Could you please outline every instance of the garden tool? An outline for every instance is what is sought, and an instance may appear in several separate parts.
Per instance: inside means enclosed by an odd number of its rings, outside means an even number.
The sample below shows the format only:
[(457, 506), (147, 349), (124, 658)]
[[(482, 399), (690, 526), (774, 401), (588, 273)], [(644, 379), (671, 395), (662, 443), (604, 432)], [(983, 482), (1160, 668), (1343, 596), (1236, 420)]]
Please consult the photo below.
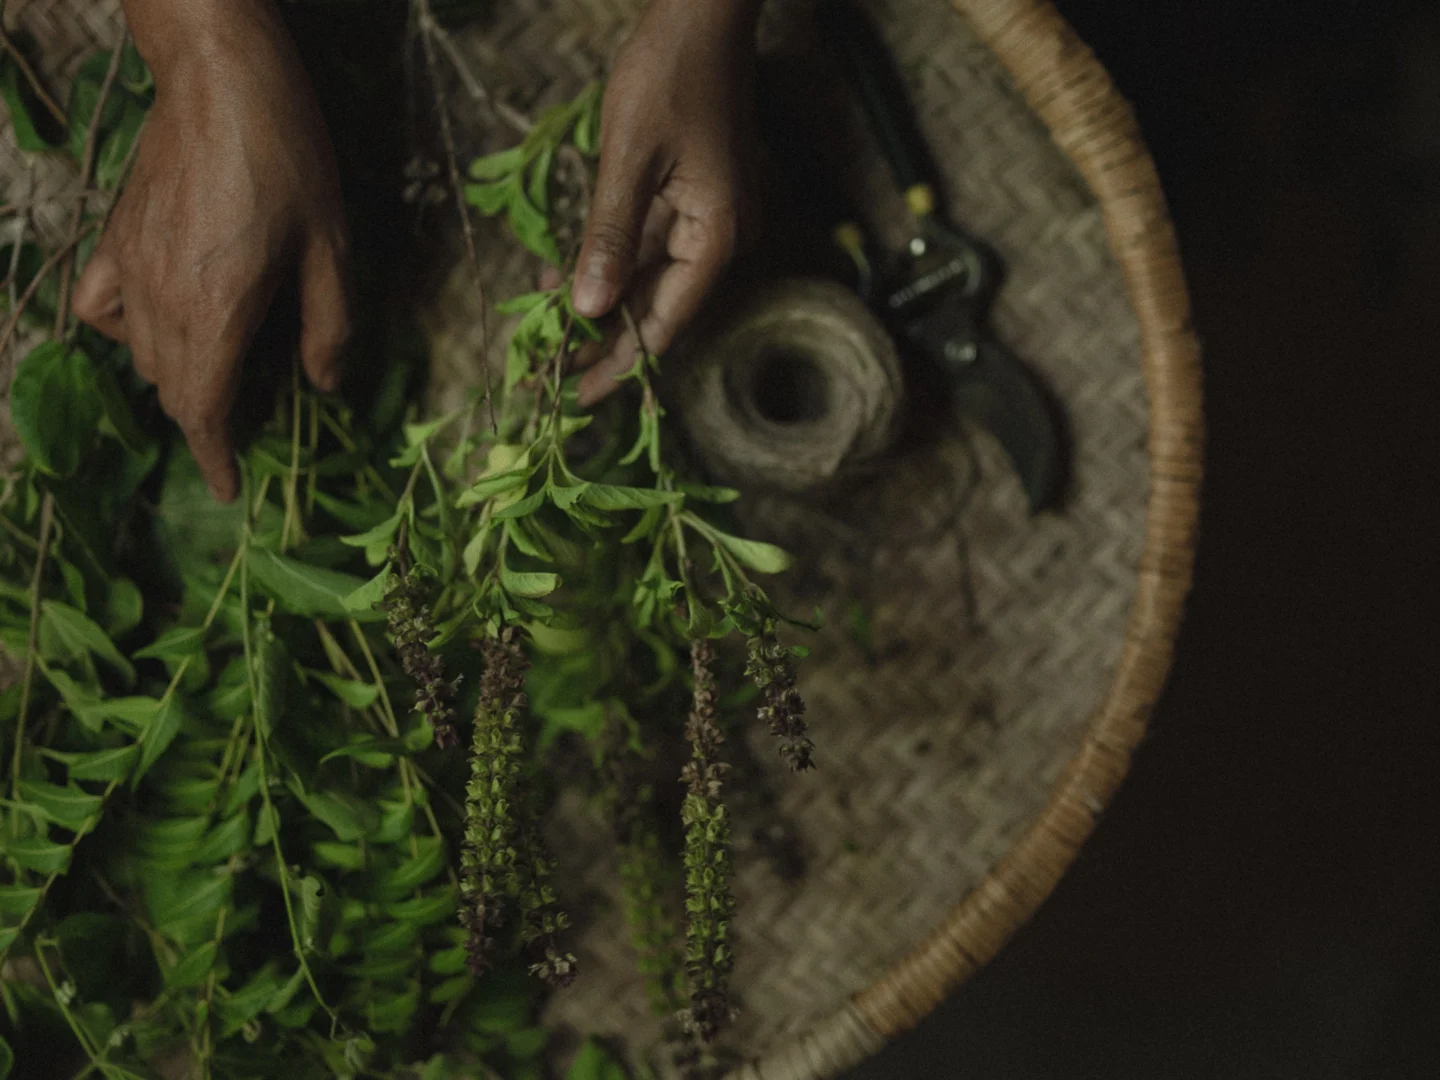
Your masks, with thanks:
[[(925, 148), (908, 111), (904, 91), (875, 28), (851, 0), (822, 0), (817, 12), (822, 34), (840, 55), (917, 228), (903, 249), (876, 269), (867, 254), (865, 236), (853, 217), (835, 222), (834, 240), (856, 263), (859, 287), (897, 337), (946, 374), (956, 410), (992, 432), (1005, 450), (1022, 482), (1032, 513), (1056, 507), (1064, 489), (1066, 454), (1064, 424), (1058, 406), (1033, 373), (990, 332), (986, 316), (1004, 270), (994, 252), (941, 215)], [(821, 201), (822, 211), (835, 205)]]

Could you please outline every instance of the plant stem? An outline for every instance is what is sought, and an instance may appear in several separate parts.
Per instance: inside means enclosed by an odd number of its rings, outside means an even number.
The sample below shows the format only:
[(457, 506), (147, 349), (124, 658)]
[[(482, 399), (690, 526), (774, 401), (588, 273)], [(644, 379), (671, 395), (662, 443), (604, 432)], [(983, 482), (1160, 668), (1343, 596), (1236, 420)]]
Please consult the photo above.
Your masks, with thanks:
[(40, 533), (36, 563), (31, 582), (31, 601), (28, 646), (19, 707), (16, 722), (15, 742), (11, 770), (11, 795), (15, 797), (19, 783), (26, 723), (32, 688), (37, 655), (38, 629), (41, 610), (41, 596), (43, 580), (54, 516), (53, 496), (47, 492), (42, 501), (40, 513)]
[[(101, 118), (115, 81), (128, 37), (128, 31), (112, 52), (109, 65), (98, 95), (86, 136), (80, 171), (80, 183), (83, 190), (89, 186), (93, 169)], [(74, 270), (74, 257), (67, 257), (62, 264), (54, 334), (57, 338), (63, 336), (69, 317), (70, 293)], [(74, 208), (69, 233), (73, 236), (79, 232), (88, 200), (82, 197)]]
[(493, 433), (498, 437), (499, 432), (489, 363), (490, 341), (486, 293), (469, 210), (465, 201), (448, 104), (440, 79), (436, 54), (436, 30), (440, 29), (434, 18), (430, 0), (410, 0), (419, 26), (421, 41), (426, 60), (427, 71), (432, 87), (450, 183), (461, 224), (462, 233), (472, 278), (478, 296), (482, 366), (485, 383), (485, 400)]
[(68, 117), (47, 91), (25, 56), (15, 44), (0, 21), (0, 48), (12, 58), (19, 72), (27, 82), (38, 99), (59, 125), (65, 128), (69, 127)]

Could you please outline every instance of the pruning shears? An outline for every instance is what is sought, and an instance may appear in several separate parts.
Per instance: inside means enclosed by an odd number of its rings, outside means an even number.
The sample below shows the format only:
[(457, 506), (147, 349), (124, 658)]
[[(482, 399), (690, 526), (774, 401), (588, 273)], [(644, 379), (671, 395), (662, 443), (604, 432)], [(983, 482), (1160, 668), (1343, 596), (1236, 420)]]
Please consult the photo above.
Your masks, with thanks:
[(893, 334), (946, 376), (955, 409), (989, 430), (1003, 446), (1024, 487), (1032, 513), (1054, 508), (1061, 500), (1065, 479), (1066, 450), (1063, 421), (1056, 403), (1033, 373), (990, 332), (986, 317), (1004, 270), (995, 252), (942, 216), (924, 147), (907, 108), (904, 90), (875, 28), (851, 0), (822, 0), (817, 11), (822, 35), (840, 55), (916, 227), (901, 252), (891, 254), (878, 269), (869, 257), (865, 235), (854, 216), (839, 208), (828, 191), (819, 202), (821, 211), (832, 219), (834, 240), (855, 264), (858, 291), (878, 310)]

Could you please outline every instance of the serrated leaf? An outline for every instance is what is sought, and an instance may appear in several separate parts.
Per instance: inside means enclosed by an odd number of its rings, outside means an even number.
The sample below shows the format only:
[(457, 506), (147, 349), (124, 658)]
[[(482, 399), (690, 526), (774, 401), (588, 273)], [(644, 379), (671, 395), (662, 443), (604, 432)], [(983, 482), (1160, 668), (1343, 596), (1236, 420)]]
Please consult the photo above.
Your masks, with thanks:
[(309, 669), (307, 675), (314, 678), (327, 688), (340, 700), (353, 709), (364, 710), (374, 705), (379, 696), (379, 689), (371, 684)]
[(513, 595), (524, 598), (537, 599), (552, 593), (561, 586), (561, 578), (556, 573), (517, 571), (502, 563), (501, 570), (501, 582), (504, 588)]
[(330, 828), (341, 842), (352, 842), (361, 839), (374, 829), (379, 822), (379, 814), (372, 804), (350, 792), (334, 791), (301, 792), (296, 791), (297, 795), (310, 813)]
[(210, 865), (222, 862), (244, 850), (249, 843), (252, 832), (249, 814), (242, 812), (220, 823), (205, 836), (193, 854), (191, 861), (198, 865)]
[(387, 544), (392, 540), (401, 522), (403, 514), (398, 511), (392, 517), (359, 534), (340, 537), (340, 542), (348, 546), (362, 548), (369, 548), (378, 544)]
[(374, 577), (343, 597), (342, 604), (347, 614), (358, 619), (367, 614), (377, 618), (382, 617), (376, 606), (384, 599), (391, 573), (391, 567), (387, 562)]
[(6, 841), (3, 845), (4, 852), (22, 868), (40, 873), (62, 873), (68, 868), (73, 849), (70, 845), (56, 843), (44, 838), (33, 837)]
[(313, 850), (317, 859), (327, 865), (335, 868), (354, 871), (363, 869), (366, 863), (365, 852), (357, 845), (325, 841), (314, 843)]
[(364, 621), (382, 618), (383, 614), (370, 608), (347, 606), (347, 602), (374, 586), (374, 580), (368, 584), (361, 578), (326, 568), (314, 566), (253, 545), (245, 553), (250, 577), (287, 612), (311, 618), (353, 618)]
[(372, 768), (386, 768), (393, 764), (395, 757), (405, 755), (409, 749), (402, 739), (370, 737), (363, 737), (329, 752), (320, 759), (321, 764), (339, 758), (352, 758)]
[(91, 361), (78, 347), (58, 341), (47, 341), (34, 348), (17, 367), (10, 390), (10, 404), (13, 424), (32, 462), (44, 472), (59, 477), (74, 476), (93, 441), (104, 408), (95, 384)]
[(397, 900), (428, 883), (445, 868), (444, 847), (440, 840), (432, 837), (418, 841), (419, 854), (401, 863), (393, 870), (377, 878), (375, 882), (375, 894), (382, 899)]
[(518, 518), (504, 523), (505, 533), (512, 545), (523, 554), (544, 562), (554, 562), (554, 557), (545, 546), (537, 532), (528, 527), (529, 518)]
[(737, 561), (747, 568), (760, 573), (774, 574), (784, 572), (793, 564), (793, 558), (781, 548), (768, 543), (740, 538), (727, 533), (716, 531), (715, 538)]
[(43, 755), (64, 764), (72, 780), (124, 780), (140, 758), (140, 746), (132, 742), (126, 746), (115, 746), (108, 750), (89, 750), (85, 752), (73, 753), (62, 750), (42, 750)]
[(41, 888), (29, 888), (13, 884), (0, 886), (0, 917), (7, 920), (23, 918), (46, 894)]
[(206, 978), (215, 965), (218, 950), (215, 941), (210, 941), (200, 946), (182, 958), (178, 963), (164, 971), (164, 980), (167, 991), (173, 993), (199, 983)]
[(601, 511), (614, 511), (638, 509), (644, 510), (680, 503), (684, 497), (680, 492), (591, 483), (583, 491), (581, 499), (585, 504)]
[(456, 502), (457, 507), (465, 507), (482, 502), (496, 495), (524, 486), (534, 472), (533, 468), (525, 467), (507, 471), (493, 476), (483, 477), (460, 495)]
[(585, 482), (566, 486), (556, 485), (548, 488), (549, 496), (556, 506), (563, 510), (568, 510), (586, 494), (591, 485)]
[(551, 231), (548, 217), (532, 203), (526, 193), (517, 185), (512, 185), (512, 190), (508, 197), (508, 222), (517, 240), (531, 252), (552, 265), (559, 265), (562, 260)]
[(386, 904), (383, 910), (388, 918), (419, 925), (430, 925), (451, 919), (455, 913), (458, 901), (458, 892), (452, 885), (437, 893)]
[(546, 494), (543, 490), (535, 492), (524, 498), (506, 507), (495, 512), (492, 516), (492, 521), (500, 522), (531, 514), (541, 506), (545, 500)]
[(98, 795), (89, 794), (75, 785), (61, 786), (39, 780), (23, 779), (18, 784), (17, 790), (20, 800), (39, 810), (47, 820), (74, 830), (98, 813), (103, 805), (103, 799)]
[(140, 780), (171, 744), (179, 732), (185, 717), (184, 709), (177, 694), (171, 694), (164, 701), (142, 733), (140, 742), (141, 756), (132, 781), (137, 784)]
[(50, 630), (55, 642), (62, 645), (65, 651), (57, 655), (55, 659), (66, 660), (92, 654), (105, 662), (120, 674), (128, 685), (134, 682), (135, 674), (133, 666), (120, 652), (102, 628), (85, 614), (73, 607), (53, 600), (42, 601), (42, 628)]
[(470, 178), (477, 180), (493, 180), (508, 176), (522, 167), (526, 159), (526, 148), (521, 144), (475, 159), (470, 165), (468, 171)]
[(203, 649), (205, 636), (205, 632), (202, 628), (180, 627), (170, 627), (159, 635), (154, 642), (136, 651), (133, 656), (138, 659), (157, 659), (169, 662), (178, 662)]

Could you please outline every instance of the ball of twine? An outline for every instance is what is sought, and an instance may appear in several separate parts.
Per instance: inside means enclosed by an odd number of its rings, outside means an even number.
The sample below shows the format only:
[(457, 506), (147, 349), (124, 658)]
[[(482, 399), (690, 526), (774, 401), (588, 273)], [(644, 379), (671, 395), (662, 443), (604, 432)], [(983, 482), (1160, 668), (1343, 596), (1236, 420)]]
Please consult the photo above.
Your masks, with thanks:
[(888, 449), (895, 433), (903, 394), (900, 366), (892, 340), (856, 294), (833, 282), (794, 278), (766, 285), (763, 291), (742, 300), (690, 347), (682, 365), (678, 404), (692, 445), (718, 480), (797, 493), (822, 486), (850, 467), (874, 458)]

